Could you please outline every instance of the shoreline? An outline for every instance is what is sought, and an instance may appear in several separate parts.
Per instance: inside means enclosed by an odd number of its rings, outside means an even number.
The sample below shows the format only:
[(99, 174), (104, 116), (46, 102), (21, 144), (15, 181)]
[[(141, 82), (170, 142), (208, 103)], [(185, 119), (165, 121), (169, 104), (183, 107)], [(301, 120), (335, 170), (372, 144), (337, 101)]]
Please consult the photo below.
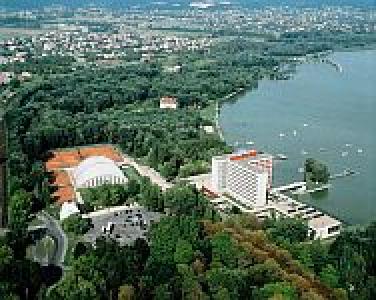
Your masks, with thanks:
[(227, 101), (228, 101), (235, 98), (241, 94), (242, 93), (244, 93), (251, 89), (252, 88), (246, 89), (248, 88), (239, 88), (238, 90), (231, 93), (227, 95), (216, 101), (215, 115), (214, 120), (215, 125), (215, 129), (221, 140), (227, 144), (224, 137), (223, 131), (220, 125), (219, 119), (220, 115), (221, 105)]
[[(346, 210), (347, 206), (343, 206), (338, 202), (338, 198), (341, 193), (340, 191), (339, 194), (333, 193), (329, 198), (330, 202), (335, 204), (329, 204), (329, 207), (340, 204), (339, 205), (344, 208), (337, 213), (334, 209), (326, 208), (325, 211), (326, 212), (330, 211), (332, 215), (339, 219), (348, 225), (363, 225), (369, 223), (368, 216), (359, 216), (359, 213), (352, 216), (350, 216), (343, 212)], [(360, 48), (344, 49), (345, 51), (338, 50), (329, 52), (324, 56), (316, 58), (316, 63), (325, 65), (328, 64), (327, 59), (328, 59), (337, 64), (337, 62), (331, 56), (337, 53), (360, 53), (359, 57), (362, 57), (362, 53), (366, 54), (376, 50), (376, 46), (375, 48), (374, 45), (370, 45), (369, 47), (365, 48), (364, 47)], [(314, 205), (317, 209), (323, 210), (320, 204), (312, 201), (307, 201), (307, 202), (303, 200), (302, 202), (309, 203), (310, 205)], [(302, 65), (312, 63), (314, 62), (305, 56), (306, 61), (302, 61), (300, 64)], [(227, 133), (227, 138), (232, 137), (231, 131)], [(237, 93), (230, 93), (234, 97), (238, 96), (239, 92)], [(224, 99), (228, 100), (233, 99), (229, 96)], [(225, 140), (226, 144), (229, 145), (230, 141)], [(290, 72), (293, 74), (299, 72), (299, 70), (295, 70), (298, 72)], [(267, 81), (274, 81), (273, 79), (269, 80), (265, 77), (264, 79), (267, 79)], [(222, 132), (221, 124), (218, 124)], [(249, 89), (243, 90), (248, 93)], [(219, 106), (220, 110), (223, 107)], [(220, 104), (225, 103), (222, 101)], [(344, 69), (343, 72), (347, 72)], [(348, 206), (351, 207), (351, 204)], [(339, 70), (336, 71), (340, 72)]]

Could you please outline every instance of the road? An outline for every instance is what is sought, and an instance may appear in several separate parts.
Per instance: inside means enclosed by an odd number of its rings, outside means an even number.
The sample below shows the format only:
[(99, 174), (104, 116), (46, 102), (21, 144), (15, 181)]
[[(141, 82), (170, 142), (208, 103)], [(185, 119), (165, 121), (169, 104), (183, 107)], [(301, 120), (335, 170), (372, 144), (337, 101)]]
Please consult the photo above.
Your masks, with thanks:
[(54, 265), (61, 266), (62, 268), (64, 261), (65, 255), (67, 251), (68, 244), (68, 240), (58, 221), (46, 212), (42, 212), (37, 215), (38, 219), (42, 221), (47, 229), (47, 234), (54, 240), (55, 244), (55, 250), (50, 263)]

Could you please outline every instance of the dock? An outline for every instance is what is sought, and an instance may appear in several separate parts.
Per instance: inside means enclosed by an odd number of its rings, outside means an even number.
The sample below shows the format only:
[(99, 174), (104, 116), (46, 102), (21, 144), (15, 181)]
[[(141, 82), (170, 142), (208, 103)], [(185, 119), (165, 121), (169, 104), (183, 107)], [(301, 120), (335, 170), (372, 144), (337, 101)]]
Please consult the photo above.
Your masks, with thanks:
[(351, 169), (345, 169), (345, 170), (339, 173), (334, 174), (329, 177), (330, 180), (334, 180), (334, 179), (346, 177), (355, 175), (359, 175), (360, 173)]
[(322, 61), (325, 62), (330, 65), (334, 67), (338, 72), (342, 73), (343, 71), (343, 67), (338, 63), (328, 58)]

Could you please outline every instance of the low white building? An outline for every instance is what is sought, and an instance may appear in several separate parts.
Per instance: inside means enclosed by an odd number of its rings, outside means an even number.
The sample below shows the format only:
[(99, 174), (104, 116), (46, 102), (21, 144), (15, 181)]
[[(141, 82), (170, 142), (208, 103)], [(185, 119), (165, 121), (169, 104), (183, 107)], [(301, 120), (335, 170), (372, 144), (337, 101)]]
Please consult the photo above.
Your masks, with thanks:
[(94, 156), (88, 158), (83, 161), (73, 170), (72, 175), (73, 182), (76, 189), (83, 188), (88, 188), (100, 186), (106, 184), (125, 184), (129, 181), (114, 161), (105, 157), (101, 156)]
[(325, 239), (337, 236), (340, 233), (342, 226), (341, 222), (327, 215), (324, 215), (319, 217), (310, 219), (308, 222), (308, 225), (312, 233), (313, 238), (316, 239)]
[(176, 97), (162, 97), (160, 100), (160, 108), (163, 109), (177, 109), (178, 105), (178, 101)]

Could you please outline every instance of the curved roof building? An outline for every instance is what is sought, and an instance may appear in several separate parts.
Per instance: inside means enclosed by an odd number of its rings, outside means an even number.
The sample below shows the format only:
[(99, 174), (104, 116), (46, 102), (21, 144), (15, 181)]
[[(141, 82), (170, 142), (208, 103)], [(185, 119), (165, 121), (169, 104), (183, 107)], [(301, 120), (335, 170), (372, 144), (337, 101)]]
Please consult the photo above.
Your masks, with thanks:
[(128, 180), (120, 169), (115, 163), (115, 162), (105, 157), (101, 156), (93, 156), (86, 159), (79, 164), (72, 173), (72, 175), (76, 188), (85, 188), (96, 187), (105, 184), (125, 184)]

